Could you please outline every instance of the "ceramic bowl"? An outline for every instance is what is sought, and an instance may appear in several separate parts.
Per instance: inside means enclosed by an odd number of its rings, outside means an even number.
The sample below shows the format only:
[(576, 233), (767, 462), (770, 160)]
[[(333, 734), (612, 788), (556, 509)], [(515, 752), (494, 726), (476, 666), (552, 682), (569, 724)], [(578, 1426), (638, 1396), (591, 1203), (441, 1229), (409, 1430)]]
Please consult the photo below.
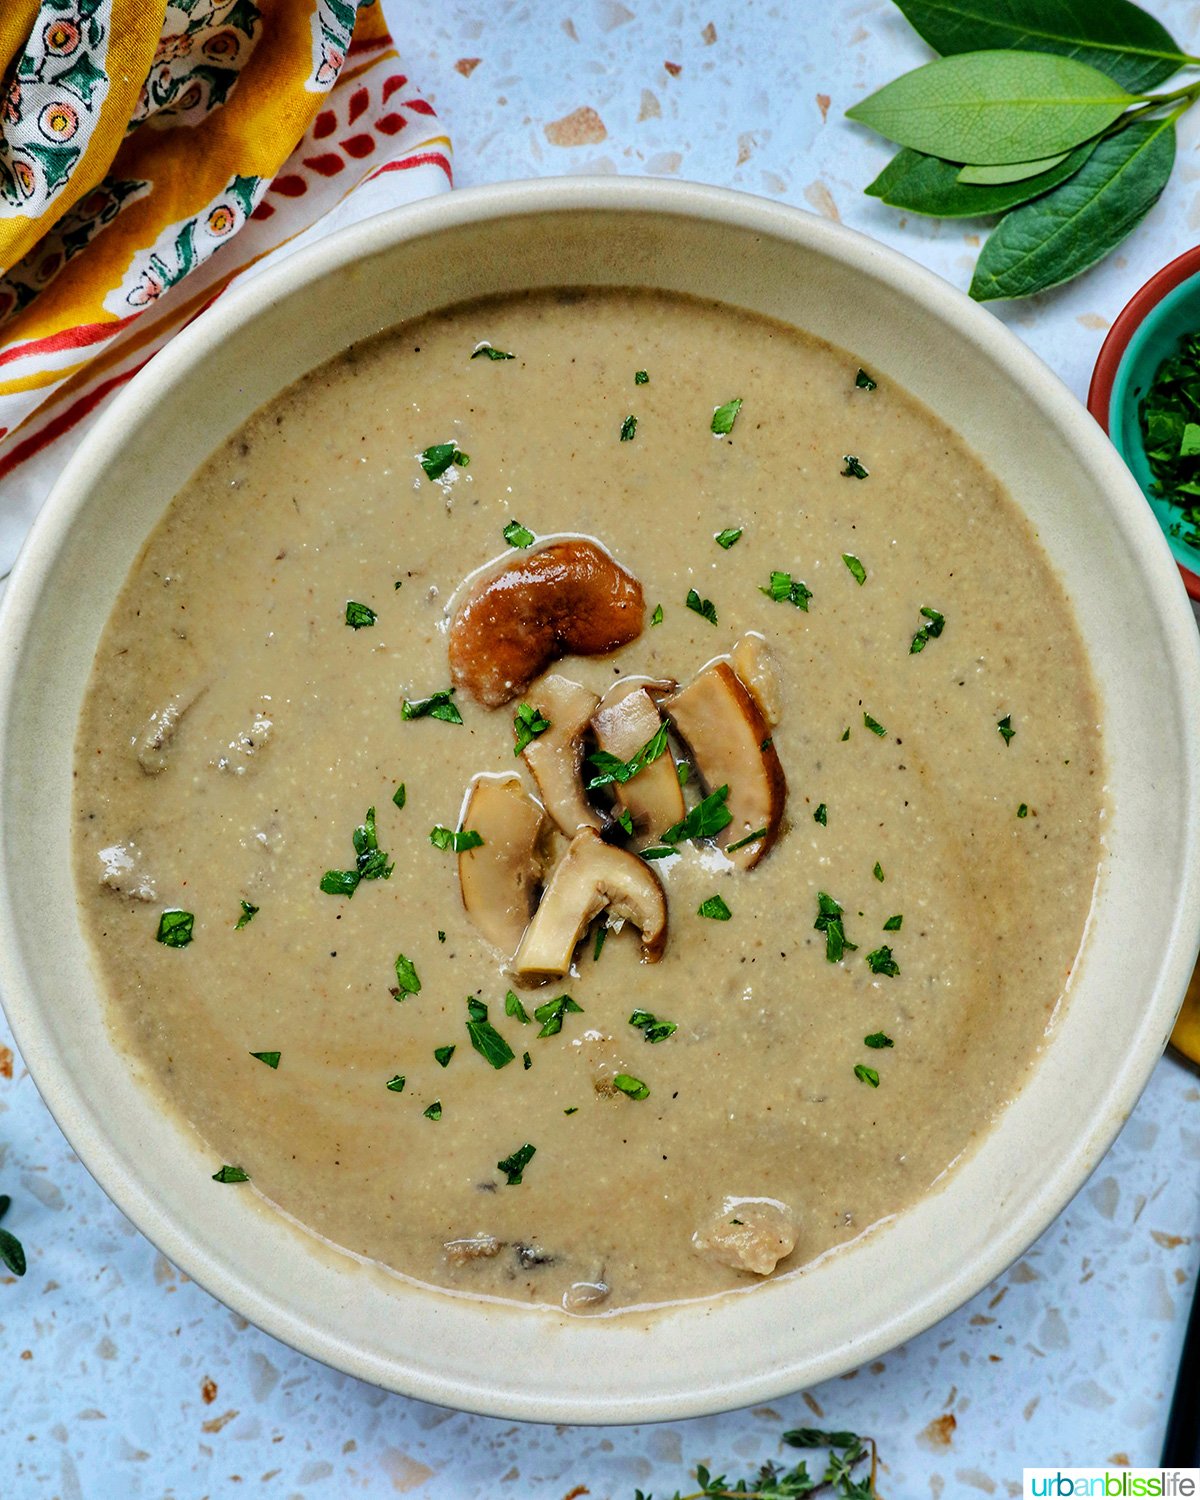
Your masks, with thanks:
[[(63, 474), (30, 536), (0, 613), (0, 987), (19, 1047), (47, 1103), (82, 1160), (128, 1217), (188, 1275), (269, 1333), (350, 1374), (436, 1403), (510, 1417), (592, 1423), (677, 1418), (774, 1398), (868, 1361), (949, 1313), (1021, 1254), (1078, 1190), (1128, 1115), (1163, 1048), (1196, 955), (1200, 910), (1200, 644), (1177, 571), (1159, 528), (1119, 456), (1060, 382), (990, 314), (898, 254), (824, 220), (764, 200), (685, 184), (567, 179), (467, 190), (370, 220), (312, 247), (219, 301), (166, 348), (111, 407)], [(264, 401), (351, 342), (460, 298), (563, 283), (648, 285), (696, 294), (790, 321), (855, 352), (869, 368), (910, 389), (962, 434), (1012, 491), (1060, 572), (1089, 647), (1102, 705), (1109, 803), (1103, 872), (1069, 996), (1023, 1089), (982, 1142), (913, 1209), (805, 1270), (740, 1293), (671, 1308), (591, 1320), (427, 1291), (325, 1246), (245, 1191), (206, 1193), (210, 1154), (182, 1120), (163, 1116), (111, 1038), (78, 918), (68, 855), (73, 734), (95, 647), (120, 585), (168, 501), (216, 445)], [(930, 1088), (962, 1088), (962, 1078), (930, 1078)]]
[(1139, 403), (1161, 362), (1176, 351), (1182, 336), (1200, 330), (1200, 247), (1193, 247), (1162, 268), (1131, 298), (1105, 337), (1094, 371), (1088, 395), (1088, 406), (1131, 469), (1164, 532), (1191, 598), (1200, 602), (1200, 549), (1173, 533), (1181, 514), (1153, 492), (1151, 471), (1146, 458), (1139, 421)]

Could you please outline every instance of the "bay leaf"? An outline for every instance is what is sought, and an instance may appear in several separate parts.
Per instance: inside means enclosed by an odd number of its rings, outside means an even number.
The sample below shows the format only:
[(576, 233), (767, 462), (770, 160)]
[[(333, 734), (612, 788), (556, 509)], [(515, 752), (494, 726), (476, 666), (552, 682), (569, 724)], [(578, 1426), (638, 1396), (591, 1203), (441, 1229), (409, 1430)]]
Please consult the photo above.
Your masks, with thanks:
[(1175, 156), (1175, 134), (1173, 118), (1136, 121), (1117, 133), (1100, 141), (1084, 166), (1060, 186), (1008, 214), (984, 243), (969, 292), (978, 301), (1028, 296), (1071, 279), (1099, 261), (1124, 239), (1157, 201), (1170, 176)]
[(905, 148), (900, 150), (865, 191), (893, 207), (934, 217), (961, 218), (990, 216), (1002, 213), (1051, 189), (1077, 172), (1095, 148), (1095, 141), (1084, 143), (1066, 156), (1060, 165), (1034, 178), (1006, 184), (978, 185), (959, 181), (960, 167), (939, 158)]
[(986, 51), (956, 55), (932, 62), (901, 76), (846, 112), (849, 116), (899, 144), (960, 163), (995, 164), (1027, 161), (1069, 149), (1110, 126), (1134, 99), (1096, 69), (1071, 59), (1045, 54)]
[(937, 52), (946, 55), (1000, 48), (1045, 52), (1071, 57), (1099, 69), (1132, 92), (1143, 92), (1163, 81), (1189, 60), (1167, 30), (1158, 21), (1130, 0), (973, 0), (895, 0), (912, 26)]
[(999, 185), (1019, 182), (1042, 175), (1066, 160), (1068, 153), (1064, 152), (1034, 161), (987, 166), (973, 165), (963, 166), (958, 174), (958, 181), (965, 184), (982, 185)]

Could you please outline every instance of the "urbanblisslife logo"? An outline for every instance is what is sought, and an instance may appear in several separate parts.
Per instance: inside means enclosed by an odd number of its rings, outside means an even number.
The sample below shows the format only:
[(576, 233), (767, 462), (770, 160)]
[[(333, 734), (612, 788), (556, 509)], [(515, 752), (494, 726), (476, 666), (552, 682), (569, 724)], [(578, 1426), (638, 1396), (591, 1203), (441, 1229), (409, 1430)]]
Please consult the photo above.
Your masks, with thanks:
[(1166, 1497), (1200, 1497), (1200, 1469), (1110, 1469), (1056, 1468), (1034, 1469), (1025, 1468), (1024, 1474), (1023, 1500), (1074, 1500), (1074, 1496), (1110, 1500), (1141, 1500), (1145, 1497), (1162, 1500)]

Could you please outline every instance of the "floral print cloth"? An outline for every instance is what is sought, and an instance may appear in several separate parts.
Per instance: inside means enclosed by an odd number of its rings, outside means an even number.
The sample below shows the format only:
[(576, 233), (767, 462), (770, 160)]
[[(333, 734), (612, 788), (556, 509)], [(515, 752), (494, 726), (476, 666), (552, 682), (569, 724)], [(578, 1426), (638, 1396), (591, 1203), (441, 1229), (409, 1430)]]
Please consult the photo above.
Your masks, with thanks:
[(169, 338), (235, 280), (251, 275), (273, 256), (339, 226), (450, 185), (450, 148), (433, 111), (404, 75), (376, 0), (0, 0), (0, 576), (6, 573), (35, 511), (89, 419)]

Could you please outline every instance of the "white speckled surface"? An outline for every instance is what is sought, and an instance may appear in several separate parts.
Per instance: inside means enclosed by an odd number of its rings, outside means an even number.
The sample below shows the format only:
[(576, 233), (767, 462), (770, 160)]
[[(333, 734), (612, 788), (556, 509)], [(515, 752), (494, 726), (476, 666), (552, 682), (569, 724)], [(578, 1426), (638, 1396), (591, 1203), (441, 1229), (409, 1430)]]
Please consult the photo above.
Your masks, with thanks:
[[(777, 1454), (780, 1427), (811, 1419), (875, 1434), (886, 1464), (881, 1487), (890, 1500), (1018, 1493), (1022, 1464), (1156, 1463), (1200, 1249), (1200, 1090), (1194, 1073), (1170, 1056), (1160, 1064), (1137, 1111), (1085, 1190), (1024, 1259), (959, 1313), (873, 1366), (777, 1405), (672, 1426), (600, 1430), (533, 1427), (463, 1416), (394, 1397), (331, 1372), (262, 1335), (178, 1275), (105, 1199), (71, 1154), (22, 1067), (0, 1022), (0, 1189), (15, 1199), (6, 1224), (25, 1241), (31, 1264), (24, 1282), (0, 1279), (0, 1488), (6, 1500), (263, 1495), (286, 1497), (413, 1494), (432, 1500), (505, 1495), (558, 1500), (582, 1484), (594, 1500), (631, 1500), (635, 1485), (671, 1494), (697, 1459), (738, 1474)], [(676, 175), (758, 192), (827, 214), (887, 241), (965, 287), (975, 248), (972, 226), (910, 221), (860, 194), (887, 148), (840, 118), (849, 103), (927, 55), (888, 0), (798, 0), (700, 8), (680, 0), (385, 0), (407, 66), (451, 131), (460, 185), (555, 172), (632, 172)], [(1082, 396), (1105, 328), (1150, 273), (1191, 243), (1200, 224), (1200, 118), (1186, 118), (1181, 129), (1179, 163), (1164, 199), (1119, 255), (1068, 289), (999, 312)], [(1200, 4), (1154, 0), (1151, 6), (1190, 51), (1200, 47)]]

